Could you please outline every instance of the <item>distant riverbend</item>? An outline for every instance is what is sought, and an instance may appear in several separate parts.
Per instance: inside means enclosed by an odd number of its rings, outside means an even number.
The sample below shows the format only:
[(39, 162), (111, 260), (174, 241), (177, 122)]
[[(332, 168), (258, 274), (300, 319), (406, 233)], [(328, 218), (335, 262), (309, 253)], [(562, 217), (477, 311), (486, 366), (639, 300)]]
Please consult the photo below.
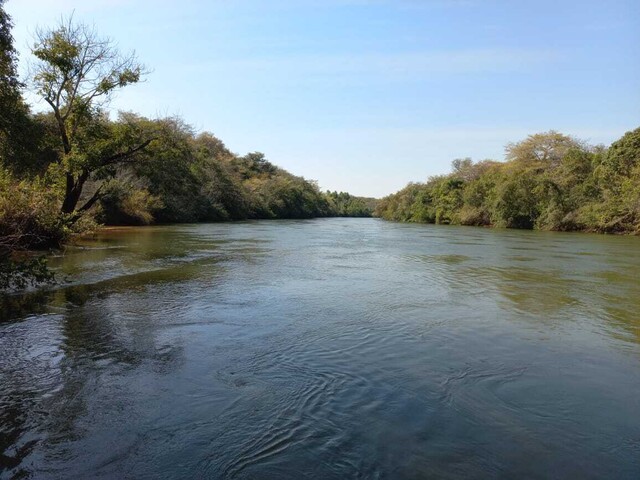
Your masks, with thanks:
[(14, 297), (4, 304), (0, 325), (0, 478), (145, 478), (376, 479), (594, 478), (640, 479), (640, 238), (395, 223), (374, 219), (335, 219), (268, 221), (108, 229), (51, 259), (50, 264), (67, 282), (53, 289)]

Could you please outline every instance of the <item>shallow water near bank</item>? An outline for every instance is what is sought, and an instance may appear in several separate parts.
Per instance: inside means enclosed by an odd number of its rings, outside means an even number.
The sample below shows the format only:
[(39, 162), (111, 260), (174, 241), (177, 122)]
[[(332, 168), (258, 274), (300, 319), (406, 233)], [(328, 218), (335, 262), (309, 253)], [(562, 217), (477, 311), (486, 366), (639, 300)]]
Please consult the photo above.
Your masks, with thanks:
[(13, 298), (3, 306), (0, 325), (0, 477), (71, 478), (461, 478), (640, 478), (640, 238), (387, 223), (376, 219), (321, 219), (304, 221), (268, 221), (105, 230), (51, 260), (51, 265), (70, 282), (51, 290)]

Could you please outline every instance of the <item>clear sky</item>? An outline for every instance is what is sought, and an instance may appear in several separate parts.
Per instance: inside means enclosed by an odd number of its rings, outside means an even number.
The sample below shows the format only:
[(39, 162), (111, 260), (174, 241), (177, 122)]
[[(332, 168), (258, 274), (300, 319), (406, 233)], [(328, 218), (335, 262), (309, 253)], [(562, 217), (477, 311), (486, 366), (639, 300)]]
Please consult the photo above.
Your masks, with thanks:
[(462, 157), (503, 159), (504, 145), (530, 134), (553, 129), (606, 145), (627, 131), (640, 126), (640, 0), (242, 0), (10, 0), (5, 6), (15, 22), (14, 36), (24, 64), (27, 59), (29, 39), (36, 26), (48, 26), (75, 10), (75, 17), (116, 40), (124, 51), (133, 50), (152, 71), (146, 83), (125, 89), (112, 106), (150, 116), (181, 115), (198, 130), (212, 131), (234, 152), (262, 151), (275, 163), (298, 175), (317, 180), (323, 189), (344, 190), (359, 195), (382, 196), (396, 191), (410, 181), (423, 181), (430, 175), (448, 172), (452, 159)]

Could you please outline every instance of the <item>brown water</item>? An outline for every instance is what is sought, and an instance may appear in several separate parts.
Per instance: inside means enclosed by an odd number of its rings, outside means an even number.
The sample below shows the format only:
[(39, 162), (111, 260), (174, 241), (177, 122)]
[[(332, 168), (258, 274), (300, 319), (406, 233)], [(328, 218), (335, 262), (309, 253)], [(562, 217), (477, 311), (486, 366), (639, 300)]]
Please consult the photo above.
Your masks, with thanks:
[(372, 219), (324, 219), (308, 221), (274, 221), (125, 229), (105, 232), (51, 262), (71, 282), (53, 290), (10, 299), (3, 304), (0, 330), (0, 478), (50, 478), (255, 478), (259, 479), (426, 478), (640, 478), (640, 238), (394, 224)]

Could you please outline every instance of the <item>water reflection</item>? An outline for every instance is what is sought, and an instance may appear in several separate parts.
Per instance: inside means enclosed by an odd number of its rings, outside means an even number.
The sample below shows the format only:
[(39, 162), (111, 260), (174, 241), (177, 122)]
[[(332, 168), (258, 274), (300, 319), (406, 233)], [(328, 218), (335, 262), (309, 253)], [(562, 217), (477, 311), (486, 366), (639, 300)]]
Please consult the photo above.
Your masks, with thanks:
[(84, 241), (51, 261), (71, 282), (54, 289), (3, 299), (0, 329), (0, 477), (155, 478), (159, 476), (219, 478), (518, 478), (636, 478), (640, 468), (640, 422), (635, 414), (640, 406), (640, 307), (638, 239), (393, 224), (367, 219), (330, 219), (317, 221), (265, 222), (111, 230)]

